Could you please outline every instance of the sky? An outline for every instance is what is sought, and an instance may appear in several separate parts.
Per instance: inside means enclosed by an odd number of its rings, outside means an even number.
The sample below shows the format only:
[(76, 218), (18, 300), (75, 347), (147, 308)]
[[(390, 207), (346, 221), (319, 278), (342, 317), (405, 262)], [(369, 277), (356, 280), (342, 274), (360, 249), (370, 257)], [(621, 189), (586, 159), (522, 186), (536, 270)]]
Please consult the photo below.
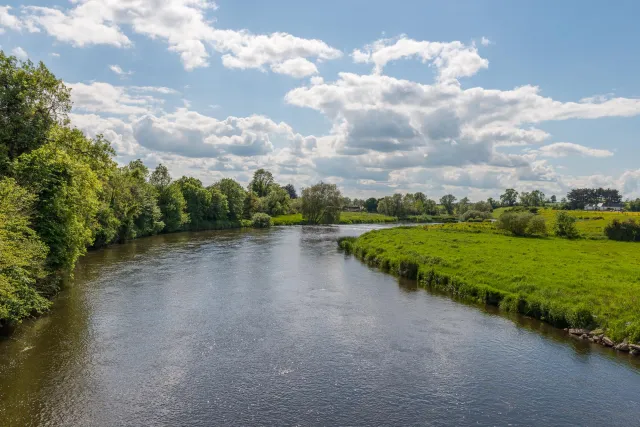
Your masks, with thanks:
[(0, 48), (21, 60), (42, 61), (72, 89), (72, 124), (92, 137), (101, 133), (113, 143), (120, 164), (139, 158), (152, 168), (163, 162), (175, 177), (193, 175), (207, 185), (227, 176), (246, 184), (258, 167), (272, 171), (279, 182), (300, 188), (322, 181), (336, 183), (347, 196), (360, 198), (421, 191), (434, 199), (448, 193), (477, 200), (499, 196), (507, 187), (527, 192), (536, 189), (561, 198), (573, 187), (617, 187), (626, 198), (640, 197), (640, 172), (637, 155), (640, 130), (640, 29), (636, 21), (640, 13), (640, 2), (632, 1), (425, 1), (326, 0), (319, 2), (284, 0), (73, 0), (0, 2)]

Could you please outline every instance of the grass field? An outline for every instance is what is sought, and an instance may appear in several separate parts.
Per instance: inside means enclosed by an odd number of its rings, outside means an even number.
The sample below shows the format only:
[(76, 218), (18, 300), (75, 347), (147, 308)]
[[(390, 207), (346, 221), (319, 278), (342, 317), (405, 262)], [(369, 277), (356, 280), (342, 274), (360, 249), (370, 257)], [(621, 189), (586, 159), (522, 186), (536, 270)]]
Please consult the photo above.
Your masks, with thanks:
[[(604, 232), (605, 226), (615, 219), (625, 220), (630, 218), (634, 218), (640, 221), (640, 212), (610, 212), (588, 211), (572, 211), (570, 210), (565, 212), (572, 216), (576, 217), (577, 221), (576, 225), (581, 234), (587, 238), (600, 238), (605, 239)], [(556, 214), (561, 211), (546, 208), (544, 209), (539, 209), (538, 213), (543, 216), (546, 220), (548, 228), (551, 232), (555, 223)], [(493, 211), (493, 217), (498, 218), (507, 208), (498, 208)]]
[[(358, 212), (342, 212), (340, 216), (340, 224), (356, 224), (379, 223), (393, 223), (398, 221), (397, 218), (376, 213)], [(277, 216), (272, 218), (273, 225), (294, 225), (305, 224), (301, 214), (291, 214), (287, 215)]]
[(399, 275), (417, 278), (423, 286), (439, 288), (461, 297), (499, 306), (504, 310), (517, 312), (538, 318), (559, 327), (604, 327), (610, 337), (619, 341), (625, 338), (640, 341), (640, 244), (602, 240), (569, 240), (557, 238), (521, 238), (506, 236), (493, 231), (492, 224), (449, 224), (440, 226), (416, 227), (402, 227), (369, 232), (356, 239), (345, 239), (340, 242), (341, 247), (367, 262)]

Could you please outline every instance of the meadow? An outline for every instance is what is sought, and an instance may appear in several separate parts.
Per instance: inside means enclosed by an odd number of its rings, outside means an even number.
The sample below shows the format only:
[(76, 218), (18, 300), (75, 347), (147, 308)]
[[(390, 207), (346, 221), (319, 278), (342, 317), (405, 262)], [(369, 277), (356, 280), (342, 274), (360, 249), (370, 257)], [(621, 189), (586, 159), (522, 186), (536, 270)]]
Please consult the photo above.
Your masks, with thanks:
[[(640, 212), (616, 212), (568, 210), (563, 211), (577, 219), (576, 225), (579, 231), (585, 238), (596, 239), (606, 239), (604, 232), (605, 226), (615, 219), (625, 220), (633, 218), (640, 222)], [(552, 230), (555, 223), (556, 214), (561, 211), (548, 208), (543, 208), (538, 210), (538, 214), (544, 217), (546, 221), (549, 230)], [(507, 208), (498, 208), (493, 211), (493, 217), (498, 218)]]
[[(398, 275), (417, 279), (422, 286), (444, 290), (455, 296), (497, 306), (506, 311), (516, 312), (540, 319), (559, 327), (604, 328), (609, 337), (619, 342), (625, 338), (640, 342), (640, 246), (635, 243), (586, 239), (570, 240), (552, 237), (544, 238), (522, 238), (505, 235), (489, 223), (465, 224), (415, 227), (402, 227), (368, 232), (357, 238), (347, 238), (340, 241), (340, 246), (369, 264)], [(593, 232), (597, 228), (590, 225), (602, 220), (585, 220), (584, 232)]]

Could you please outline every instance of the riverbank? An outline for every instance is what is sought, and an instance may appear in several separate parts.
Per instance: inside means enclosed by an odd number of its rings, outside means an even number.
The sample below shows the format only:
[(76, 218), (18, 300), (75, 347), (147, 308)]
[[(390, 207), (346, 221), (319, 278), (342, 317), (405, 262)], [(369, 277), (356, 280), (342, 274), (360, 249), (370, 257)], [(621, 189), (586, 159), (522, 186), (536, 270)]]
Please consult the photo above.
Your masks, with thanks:
[[(361, 212), (342, 212), (338, 224), (346, 225), (351, 224), (360, 224), (403, 223), (439, 223), (458, 222), (457, 218), (453, 216), (429, 215), (412, 216), (405, 218), (400, 218), (377, 213)], [(272, 218), (272, 222), (274, 226), (287, 225), (306, 225), (301, 213), (295, 214), (277, 216)]]
[(346, 238), (339, 241), (340, 247), (371, 265), (400, 276), (416, 279), (420, 286), (441, 289), (456, 297), (496, 306), (505, 311), (516, 312), (542, 320), (580, 337), (636, 354), (640, 352), (640, 258), (637, 244), (602, 240), (582, 240), (518, 238), (456, 225), (421, 227), (403, 227), (368, 232), (357, 238)]

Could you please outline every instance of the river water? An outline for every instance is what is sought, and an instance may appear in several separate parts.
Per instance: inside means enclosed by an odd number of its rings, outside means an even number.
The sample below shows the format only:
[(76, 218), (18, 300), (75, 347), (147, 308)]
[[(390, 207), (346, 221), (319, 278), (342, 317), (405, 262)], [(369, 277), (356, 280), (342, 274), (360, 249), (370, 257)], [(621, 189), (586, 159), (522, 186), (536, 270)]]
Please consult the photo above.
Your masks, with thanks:
[(563, 332), (522, 317), (507, 318), (478, 307), (459, 303), (372, 269), (336, 250), (336, 238), (341, 235), (357, 235), (375, 226), (342, 226), (338, 227), (287, 227), (261, 231), (234, 231), (174, 234), (147, 238), (88, 254), (80, 263), (73, 282), (60, 296), (51, 315), (24, 324), (11, 338), (0, 342), (0, 426), (53, 426), (402, 425), (460, 426), (469, 425), (519, 425), (640, 426), (640, 362), (565, 336)]

